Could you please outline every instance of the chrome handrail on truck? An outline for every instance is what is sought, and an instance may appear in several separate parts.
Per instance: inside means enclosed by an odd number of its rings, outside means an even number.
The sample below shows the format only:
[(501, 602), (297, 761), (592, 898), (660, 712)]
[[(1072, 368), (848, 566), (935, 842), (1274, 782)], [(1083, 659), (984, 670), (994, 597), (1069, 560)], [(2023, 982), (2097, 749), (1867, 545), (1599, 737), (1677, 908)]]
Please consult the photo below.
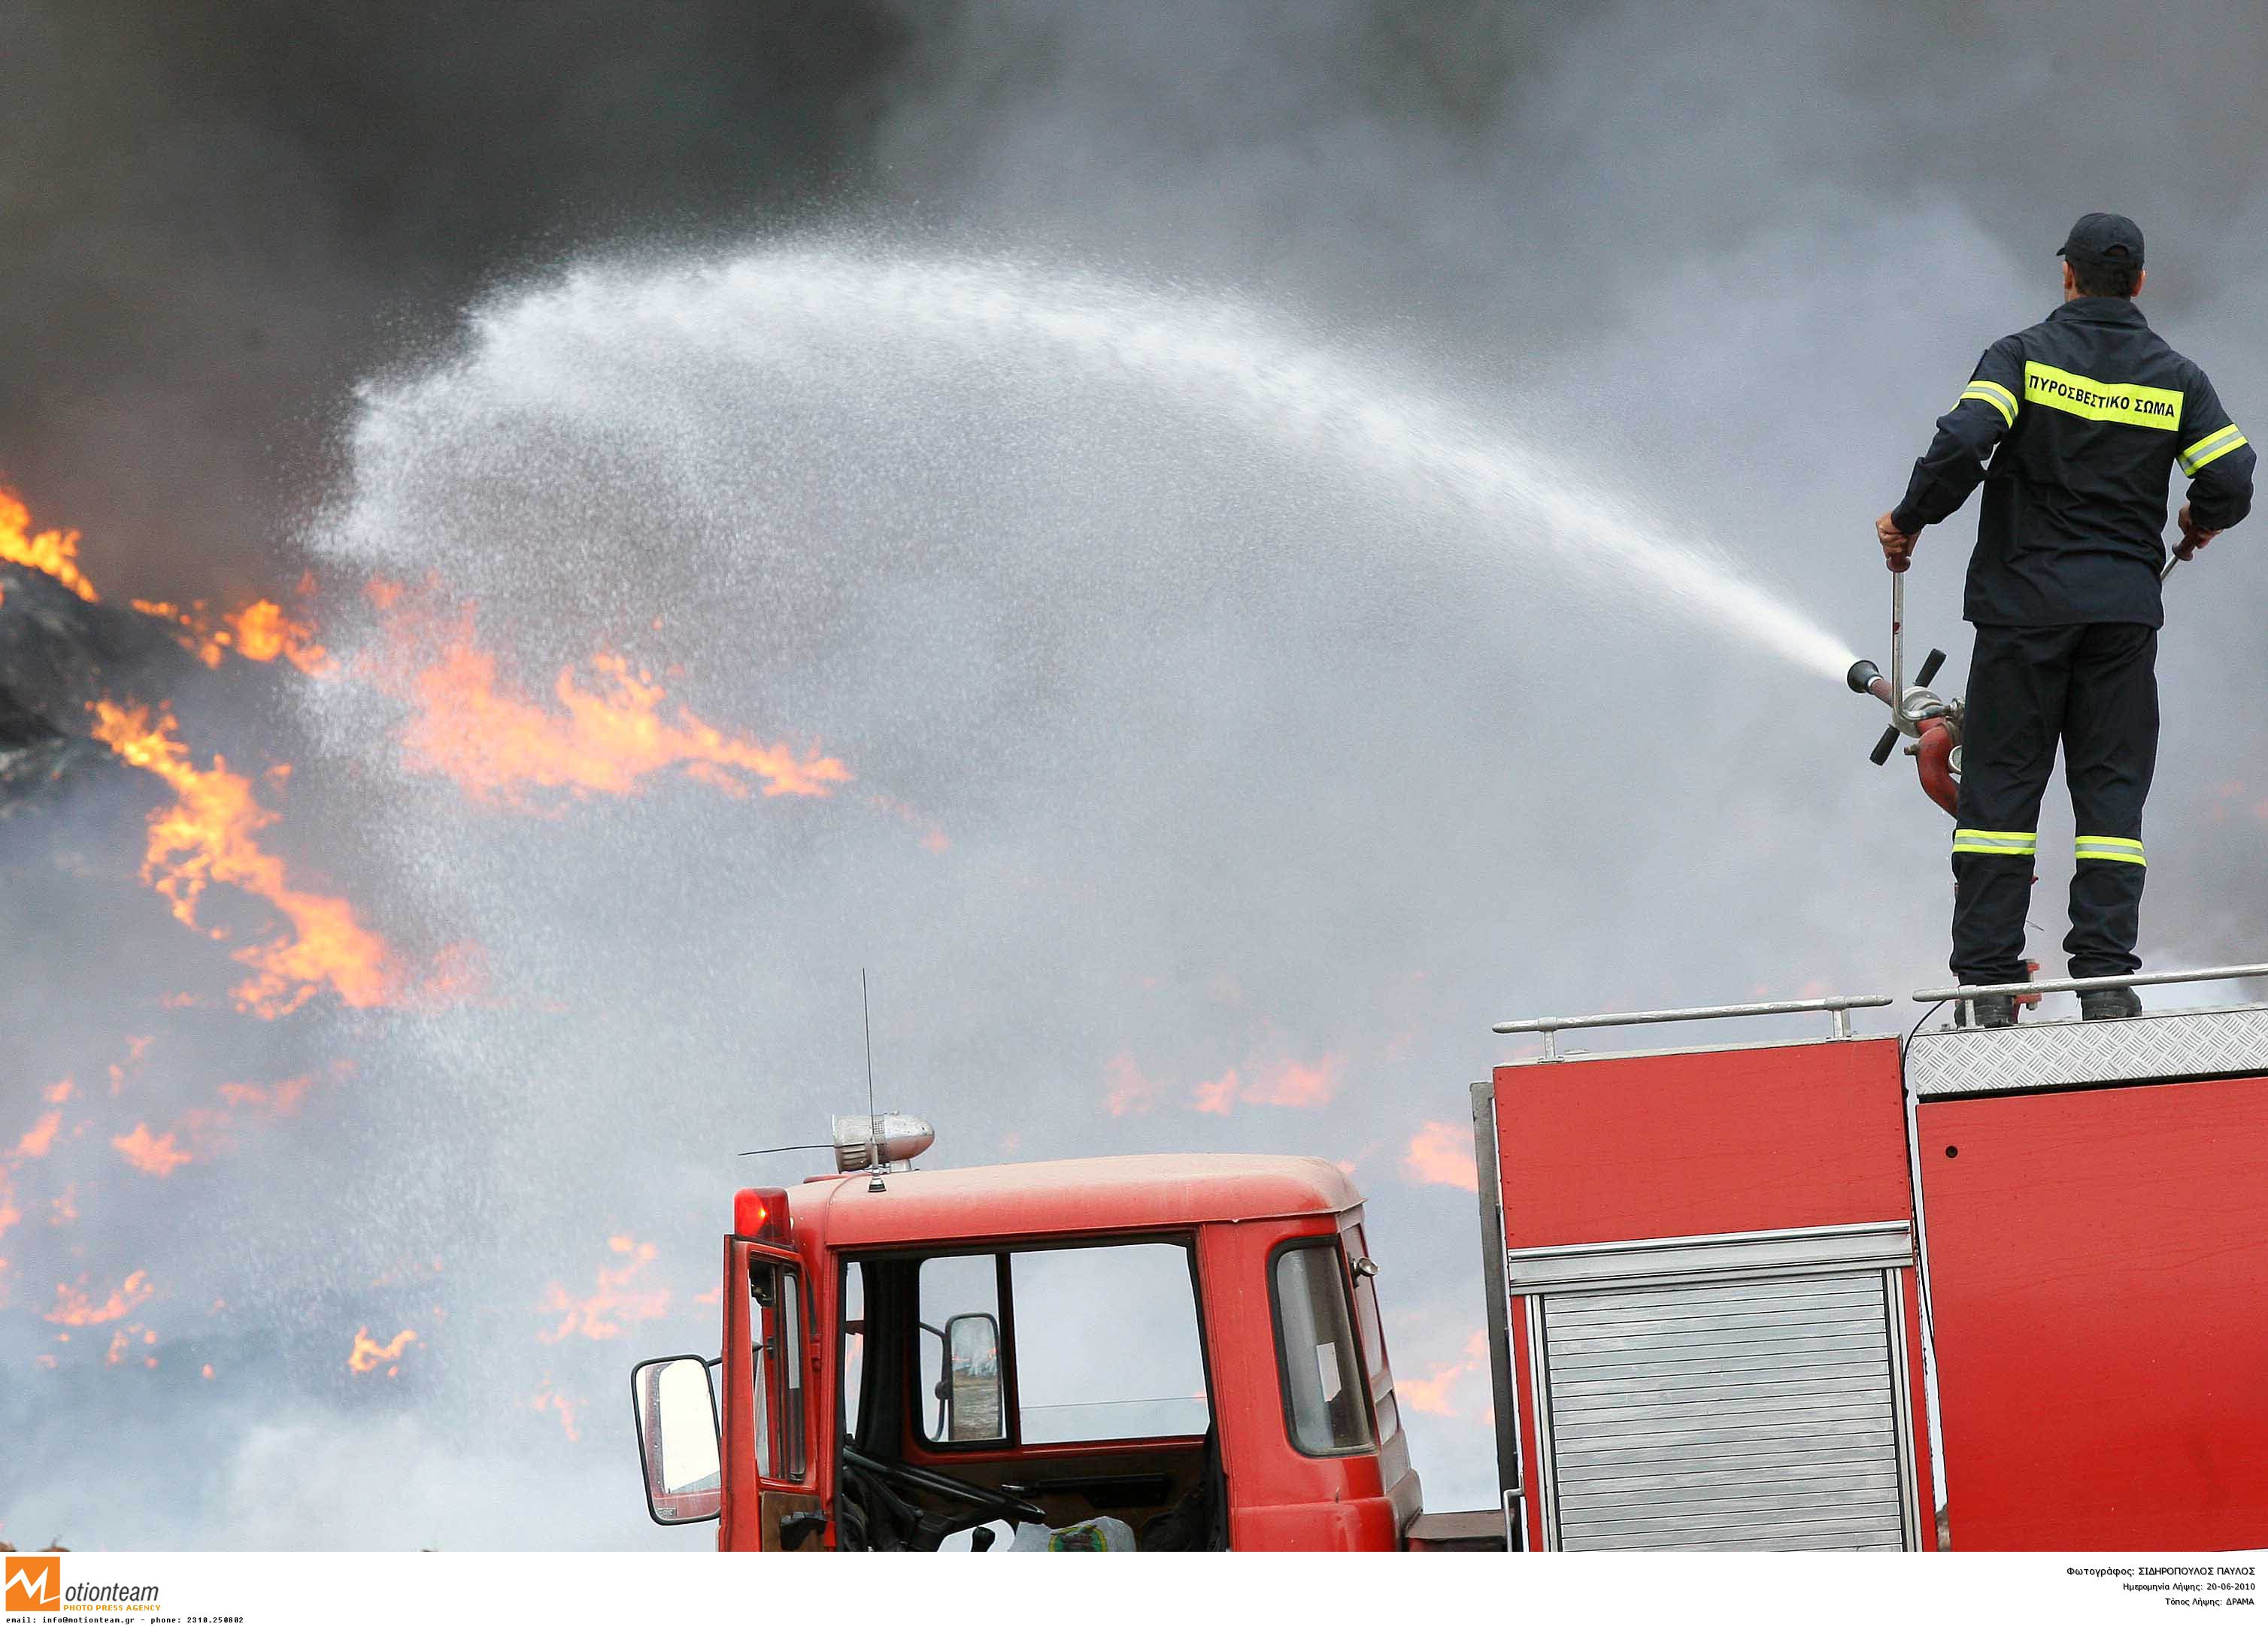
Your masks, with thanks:
[(1920, 990), (1910, 997), (1918, 1004), (1972, 999), (1978, 997), (2058, 992), (2085, 992), (2102, 990), (2188, 983), (2268, 977), (2268, 964), (2253, 964), (2116, 976), (2066, 979), (1978, 986), (1963, 986)]
[(1557, 1034), (1563, 1030), (1821, 1012), (1831, 1013), (1835, 1039), (1853, 1038), (1847, 1013), (1853, 1009), (1887, 1007), (1894, 1003), (1893, 997), (1868, 995), (1613, 1013), (1564, 1018), (1526, 1019), (1493, 1024), (1491, 1031), (1502, 1034), (1540, 1033), (1544, 1038), (1543, 1061), (1560, 1060), (1556, 1043)]

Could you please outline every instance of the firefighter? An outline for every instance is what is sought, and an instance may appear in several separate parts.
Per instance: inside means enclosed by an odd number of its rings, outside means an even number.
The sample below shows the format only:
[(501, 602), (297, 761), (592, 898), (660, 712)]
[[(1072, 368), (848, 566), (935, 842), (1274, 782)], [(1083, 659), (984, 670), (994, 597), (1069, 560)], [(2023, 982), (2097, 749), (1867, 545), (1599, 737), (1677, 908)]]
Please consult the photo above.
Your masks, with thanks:
[[(2037, 814), (2060, 740), (2077, 828), (2066, 951), (2073, 977), (2127, 976), (2140, 968), (2134, 950), (2146, 863), (2141, 821), (2160, 732), (2155, 674), (2169, 477), (2176, 466), (2190, 482), (2174, 552), (2184, 561), (2248, 513), (2256, 458), (2202, 370), (2154, 334), (2135, 303), (2146, 282), (2143, 235), (2131, 219), (2094, 212), (2077, 221), (2061, 248), (2063, 302), (2045, 320), (1992, 344), (1915, 467), (1904, 499), (1875, 523), (1889, 570), (1905, 571), (1922, 528), (1953, 515), (1981, 480), (1985, 489), (1962, 612), (1975, 628), (1952, 862), (1956, 883), (1951, 970), (1967, 986), (2026, 982), (2025, 916), (2036, 864)], [(2125, 987), (2081, 995), (2088, 1020), (2139, 1015), (2141, 1001)], [(1971, 1001), (1978, 1023), (2002, 1027), (2016, 1020), (2012, 996)]]

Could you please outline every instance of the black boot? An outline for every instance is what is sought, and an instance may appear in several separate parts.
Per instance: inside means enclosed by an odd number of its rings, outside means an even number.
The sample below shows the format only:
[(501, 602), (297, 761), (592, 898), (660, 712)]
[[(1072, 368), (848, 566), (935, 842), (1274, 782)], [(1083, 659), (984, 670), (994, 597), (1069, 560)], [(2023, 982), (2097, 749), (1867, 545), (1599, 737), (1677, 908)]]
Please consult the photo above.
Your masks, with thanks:
[(2131, 987), (2084, 991), (2080, 997), (2081, 1016), (2086, 1020), (2116, 1020), (2136, 1017), (2141, 1014), (2143, 1007), (2138, 994)]
[(1974, 1025), (1978, 1027), (1992, 1028), (2016, 1026), (2017, 1018), (2014, 997), (2007, 995), (1985, 995), (1974, 998), (1969, 1002)]

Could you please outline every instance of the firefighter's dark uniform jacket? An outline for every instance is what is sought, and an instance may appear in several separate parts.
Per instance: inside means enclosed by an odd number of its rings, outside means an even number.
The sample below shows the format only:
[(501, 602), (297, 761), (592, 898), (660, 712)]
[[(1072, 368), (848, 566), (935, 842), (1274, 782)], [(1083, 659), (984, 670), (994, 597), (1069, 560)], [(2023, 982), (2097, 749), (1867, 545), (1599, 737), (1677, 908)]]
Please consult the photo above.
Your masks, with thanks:
[(2158, 737), (2154, 660), (2169, 477), (2176, 468), (2190, 479), (2187, 501), (2199, 529), (2225, 530), (2249, 512), (2256, 455), (2201, 369), (2156, 336), (2132, 300), (2088, 296), (2066, 301), (2043, 321), (1992, 345), (1921, 460), (1890, 522), (1909, 535), (1952, 514), (1981, 481), (1985, 489), (1963, 609), (1978, 631), (1970, 681), (1954, 858), (1957, 885), (1953, 969), (1967, 983), (2021, 981), (2024, 919), (2036, 852), (2037, 811), (2060, 737), (2078, 828), (2068, 951), (2074, 976), (2130, 975), (2146, 860), (2140, 829)]

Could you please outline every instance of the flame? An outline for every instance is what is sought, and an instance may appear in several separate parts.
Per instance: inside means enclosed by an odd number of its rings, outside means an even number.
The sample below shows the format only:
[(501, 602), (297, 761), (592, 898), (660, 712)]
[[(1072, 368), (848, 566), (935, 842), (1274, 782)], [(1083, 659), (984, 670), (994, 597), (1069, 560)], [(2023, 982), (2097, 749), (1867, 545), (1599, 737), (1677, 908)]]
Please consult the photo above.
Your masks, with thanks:
[[(143, 1173), (163, 1178), (181, 1166), (229, 1146), (228, 1132), (239, 1110), (258, 1108), (275, 1117), (292, 1115), (314, 1081), (309, 1073), (263, 1086), (242, 1083), (223, 1083), (216, 1092), (225, 1107), (190, 1108), (164, 1134), (154, 1134), (145, 1123), (137, 1122), (132, 1132), (111, 1138), (111, 1145)], [(347, 1071), (351, 1064), (334, 1064), (335, 1071)]]
[[(386, 1344), (380, 1344), (370, 1337), (367, 1326), (357, 1328), (347, 1364), (349, 1371), (357, 1374), (366, 1374), (383, 1364), (397, 1363), (407, 1345), (418, 1338), (413, 1329), (402, 1329)], [(398, 1366), (389, 1366), (387, 1376), (393, 1377), (398, 1373)]]
[(1235, 1103), (1310, 1109), (1326, 1106), (1334, 1095), (1343, 1058), (1328, 1055), (1314, 1064), (1285, 1060), (1253, 1068), (1244, 1076), (1233, 1067), (1218, 1079), (1200, 1082), (1192, 1091), (1190, 1105), (1195, 1112), (1226, 1115)]
[(33, 535), (28, 533), (30, 516), (26, 505), (12, 492), (0, 487), (0, 561), (19, 564), (46, 573), (88, 603), (99, 602), (96, 590), (78, 568), (76, 551), (80, 534), (73, 530), (53, 529)]
[(313, 1085), (312, 1073), (284, 1080), (266, 1088), (247, 1084), (225, 1083), (219, 1086), (218, 1094), (232, 1107), (260, 1107), (268, 1108), (277, 1116), (288, 1116), (295, 1113), (299, 1103)]
[(193, 1155), (175, 1145), (175, 1131), (169, 1130), (161, 1136), (152, 1136), (146, 1124), (139, 1122), (129, 1134), (111, 1137), (111, 1144), (136, 1167), (144, 1173), (163, 1178), (170, 1175), (174, 1169), (193, 1160)]
[(1428, 1121), (1409, 1144), (1403, 1160), (1403, 1170), (1412, 1181), (1425, 1184), (1442, 1184), (1476, 1193), (1478, 1185), (1469, 1128), (1454, 1123)]
[(281, 657), (308, 676), (325, 676), (333, 671), (333, 665), (325, 648), (316, 641), (314, 626), (294, 616), (272, 600), (261, 599), (241, 609), (214, 616), (203, 600), (195, 600), (186, 608), (166, 601), (136, 600), (130, 601), (136, 611), (177, 624), (176, 641), (209, 668), (217, 668), (232, 650), (245, 659), (269, 664)]
[(584, 1402), (582, 1398), (571, 1396), (554, 1387), (548, 1377), (529, 1400), (529, 1404), (536, 1411), (552, 1410), (557, 1414), (567, 1439), (571, 1442), (580, 1441), (577, 1414)]
[(209, 769), (196, 769), (168, 711), (152, 723), (144, 708), (122, 709), (106, 700), (97, 702), (95, 735), (127, 762), (166, 781), (179, 800), (151, 815), (143, 879), (168, 899), (174, 917), (194, 928), (198, 901), (207, 884), (218, 880), (270, 902), (289, 924), (290, 931), (271, 943), (247, 946), (235, 954), (255, 973), (232, 992), (239, 1008), (269, 1019), (294, 1011), (326, 986), (350, 1007), (370, 1007), (383, 1004), (395, 990), (386, 943), (361, 925), (345, 900), (291, 887), (284, 863), (261, 849), (254, 836), (277, 818), (254, 800), (249, 780), (228, 771), (225, 759), (216, 755)]
[(499, 688), (496, 659), (477, 645), (469, 608), (453, 624), (403, 604), (398, 585), (377, 584), (372, 595), (387, 618), (389, 652), (368, 669), (380, 688), (414, 707), (400, 739), (409, 768), (452, 779), (477, 801), (526, 811), (544, 811), (529, 793), (630, 796), (647, 777), (671, 769), (733, 795), (824, 797), (853, 777), (835, 757), (726, 734), (679, 705), (671, 719), (660, 715), (666, 691), (618, 654), (601, 652), (587, 663), (595, 677), (579, 678), (573, 666), (562, 669), (553, 687), (555, 710)]
[(1239, 1076), (1233, 1067), (1217, 1079), (1202, 1081), (1191, 1089), (1190, 1108), (1197, 1113), (1226, 1115), (1231, 1112), (1239, 1087)]
[(1104, 1106), (1112, 1116), (1147, 1114), (1152, 1108), (1161, 1090), (1157, 1084), (1142, 1074), (1131, 1053), (1122, 1052), (1113, 1056), (1106, 1065), (1107, 1091)]
[(36, 1159), (45, 1157), (51, 1148), (58, 1132), (63, 1116), (61, 1108), (52, 1108), (39, 1118), (33, 1128), (19, 1137), (16, 1149), (16, 1156), (21, 1159)]
[(1467, 1341), (1464, 1356), (1456, 1361), (1436, 1365), (1425, 1379), (1397, 1379), (1395, 1393), (1406, 1408), (1437, 1416), (1454, 1416), (1457, 1410), (1451, 1392), (1461, 1380), (1487, 1369), (1488, 1350), (1485, 1334), (1475, 1331)]
[[(1226, 1116), (1240, 1104), (1311, 1109), (1325, 1107), (1334, 1096), (1344, 1058), (1329, 1054), (1313, 1064), (1285, 1059), (1229, 1068), (1218, 1077), (1200, 1081), (1190, 1088), (1186, 1105), (1195, 1113)], [(1143, 1074), (1130, 1054), (1120, 1053), (1106, 1064), (1105, 1108), (1115, 1117), (1149, 1113), (1166, 1093), (1166, 1086)]]
[(609, 1238), (608, 1248), (625, 1263), (611, 1269), (603, 1265), (598, 1270), (596, 1292), (578, 1299), (556, 1282), (549, 1286), (542, 1308), (561, 1317), (552, 1329), (536, 1336), (542, 1344), (557, 1343), (577, 1334), (596, 1341), (620, 1336), (623, 1322), (655, 1320), (666, 1314), (671, 1293), (667, 1287), (632, 1286), (658, 1253), (652, 1242), (638, 1243), (627, 1234)]
[(94, 1302), (85, 1290), (85, 1277), (82, 1276), (76, 1285), (58, 1285), (55, 1308), (43, 1314), (43, 1319), (63, 1327), (92, 1326), (121, 1319), (146, 1301), (153, 1292), (145, 1271), (137, 1270), (129, 1275), (116, 1290), (99, 1304)]

